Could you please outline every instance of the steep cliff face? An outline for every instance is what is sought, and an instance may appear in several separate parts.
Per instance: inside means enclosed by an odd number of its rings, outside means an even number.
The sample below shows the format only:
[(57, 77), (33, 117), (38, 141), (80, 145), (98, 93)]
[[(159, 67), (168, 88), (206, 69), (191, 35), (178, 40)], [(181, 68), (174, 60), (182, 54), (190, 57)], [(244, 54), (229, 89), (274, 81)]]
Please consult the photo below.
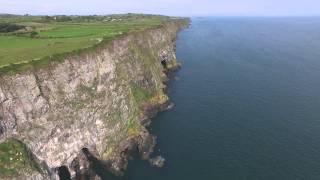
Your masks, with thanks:
[(88, 167), (83, 151), (89, 152), (104, 162), (109, 165), (111, 170), (118, 173), (126, 166), (126, 152), (137, 148), (143, 157), (147, 158), (150, 153), (154, 139), (146, 130), (144, 126), (153, 110), (160, 108), (168, 102), (168, 97), (164, 94), (166, 75), (164, 71), (178, 66), (175, 55), (175, 41), (176, 33), (188, 22), (180, 20), (172, 20), (161, 27), (128, 34), (96, 49), (93, 51), (67, 57), (63, 62), (52, 63), (45, 67), (30, 70), (12, 75), (1, 75), (0, 80), (0, 143), (12, 138), (18, 140), (26, 145), (36, 161), (47, 171), (47, 175), (54, 179), (58, 179), (58, 167), (66, 166), (73, 177), (78, 172)]

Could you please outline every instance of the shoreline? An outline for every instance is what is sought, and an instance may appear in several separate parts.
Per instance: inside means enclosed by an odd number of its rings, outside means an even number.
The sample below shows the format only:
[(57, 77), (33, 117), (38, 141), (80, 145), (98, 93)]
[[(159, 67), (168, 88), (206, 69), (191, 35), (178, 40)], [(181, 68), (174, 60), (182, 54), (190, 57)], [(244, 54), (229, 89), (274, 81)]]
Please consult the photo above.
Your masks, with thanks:
[[(175, 53), (175, 42), (178, 32), (188, 26), (185, 19), (182, 20), (169, 22), (161, 27), (140, 32), (135, 32), (124, 37), (118, 38), (93, 51), (68, 57), (60, 62), (51, 62), (49, 67), (34, 68), (17, 74), (1, 75), (0, 98), (2, 109), (0, 117), (5, 123), (0, 125), (3, 130), (0, 135), (0, 142), (10, 137), (19, 140), (26, 145), (32, 157), (45, 172), (40, 172), (44, 179), (58, 179), (62, 172), (71, 177), (75, 177), (83, 174), (90, 175), (94, 164), (89, 162), (93, 160), (102, 165), (115, 175), (122, 175), (135, 149), (143, 159), (149, 159), (156, 141), (155, 137), (148, 132), (146, 128), (151, 122), (151, 118), (161, 111), (168, 109), (170, 102), (165, 90), (169, 71), (177, 69), (181, 65), (176, 62)], [(31, 117), (25, 109), (26, 107), (30, 109)]]

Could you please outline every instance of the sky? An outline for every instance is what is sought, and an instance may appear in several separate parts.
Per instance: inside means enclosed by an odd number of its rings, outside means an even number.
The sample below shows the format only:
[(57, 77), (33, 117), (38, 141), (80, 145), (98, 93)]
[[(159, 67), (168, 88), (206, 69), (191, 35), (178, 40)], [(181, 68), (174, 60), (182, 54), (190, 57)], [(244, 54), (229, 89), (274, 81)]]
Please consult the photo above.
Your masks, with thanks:
[(21, 14), (46, 15), (64, 14), (69, 15), (91, 15), (95, 14), (99, 15), (121, 13), (136, 13), (159, 14), (175, 16), (320, 16), (320, 0), (0, 0), (0, 13)]

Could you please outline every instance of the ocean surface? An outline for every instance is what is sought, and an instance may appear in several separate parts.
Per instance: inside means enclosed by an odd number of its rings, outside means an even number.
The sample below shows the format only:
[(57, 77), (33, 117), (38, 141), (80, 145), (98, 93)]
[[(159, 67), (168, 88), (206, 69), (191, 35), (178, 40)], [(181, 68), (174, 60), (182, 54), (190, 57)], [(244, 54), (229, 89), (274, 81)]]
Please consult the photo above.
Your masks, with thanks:
[(158, 143), (154, 155), (162, 155), (166, 160), (166, 165), (162, 168), (151, 167), (148, 162), (139, 160), (131, 161), (127, 172), (123, 180), (320, 180), (320, 18), (253, 18), (221, 17), (219, 18), (193, 18), (191, 27), (179, 33), (177, 44), (177, 57), (183, 65), (181, 70), (175, 74), (175, 78), (169, 83), (169, 95), (176, 106), (173, 110), (161, 113), (153, 120), (150, 131), (158, 137)]

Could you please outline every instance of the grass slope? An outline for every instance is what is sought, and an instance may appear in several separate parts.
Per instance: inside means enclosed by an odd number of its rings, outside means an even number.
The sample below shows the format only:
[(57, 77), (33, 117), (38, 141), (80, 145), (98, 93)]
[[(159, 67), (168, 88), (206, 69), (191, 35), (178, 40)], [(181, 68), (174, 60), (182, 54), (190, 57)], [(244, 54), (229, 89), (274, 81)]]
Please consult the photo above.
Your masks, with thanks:
[(14, 32), (0, 33), (0, 67), (6, 66), (10, 64), (27, 62), (33, 60), (37, 60), (57, 54), (61, 54), (91, 47), (99, 43), (104, 39), (111, 39), (122, 34), (133, 31), (137, 31), (161, 25), (169, 17), (161, 16), (155, 16), (137, 15), (127, 14), (129, 15), (105, 16), (90, 16), (86, 17), (76, 16), (41, 17), (35, 16), (0, 16), (0, 24), (7, 23), (26, 26), (25, 28)]

